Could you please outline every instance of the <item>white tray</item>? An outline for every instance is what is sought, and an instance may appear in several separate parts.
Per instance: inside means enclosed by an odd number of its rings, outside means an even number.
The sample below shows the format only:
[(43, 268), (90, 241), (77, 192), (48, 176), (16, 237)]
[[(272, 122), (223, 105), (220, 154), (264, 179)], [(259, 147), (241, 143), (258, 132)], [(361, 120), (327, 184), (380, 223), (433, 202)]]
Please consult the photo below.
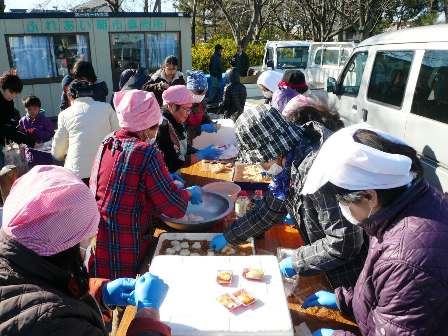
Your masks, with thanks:
[[(159, 237), (158, 244), (157, 244), (154, 256), (159, 256), (164, 240), (181, 240), (185, 239), (190, 240), (206, 240), (211, 241), (218, 233), (182, 233), (180, 232), (176, 233), (172, 233), (168, 232), (166, 233), (162, 233)], [(246, 241), (252, 244), (252, 252), (255, 256), (255, 246), (254, 239), (251, 237)]]

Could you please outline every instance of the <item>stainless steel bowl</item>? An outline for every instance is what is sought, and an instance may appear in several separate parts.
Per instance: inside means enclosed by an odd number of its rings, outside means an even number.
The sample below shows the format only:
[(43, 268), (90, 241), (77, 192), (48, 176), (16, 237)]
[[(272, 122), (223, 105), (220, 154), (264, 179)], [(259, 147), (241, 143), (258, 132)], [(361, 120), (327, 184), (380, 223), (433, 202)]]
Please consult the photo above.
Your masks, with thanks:
[(161, 218), (167, 225), (177, 230), (186, 231), (197, 231), (206, 229), (212, 227), (217, 222), (230, 214), (233, 210), (234, 205), (232, 200), (228, 196), (212, 191), (202, 190), (202, 203), (198, 205), (188, 204), (186, 215), (182, 218), (172, 218), (162, 215)]

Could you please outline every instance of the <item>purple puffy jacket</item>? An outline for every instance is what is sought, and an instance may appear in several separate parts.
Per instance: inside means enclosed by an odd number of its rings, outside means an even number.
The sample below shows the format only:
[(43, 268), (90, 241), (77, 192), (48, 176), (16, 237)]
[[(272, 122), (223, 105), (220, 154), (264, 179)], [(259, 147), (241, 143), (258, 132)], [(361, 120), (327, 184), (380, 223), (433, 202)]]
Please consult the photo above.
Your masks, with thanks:
[[(345, 315), (354, 316), (363, 335), (412, 335), (425, 336), (448, 335), (448, 197), (429, 186), (424, 181), (420, 181), (407, 190), (394, 205), (383, 209), (371, 217), (370, 221), (361, 225), (370, 237), (370, 245), (368, 255), (363, 269), (354, 288), (336, 288), (337, 303), (340, 309)], [(353, 335), (348, 332), (336, 331), (333, 335)]]

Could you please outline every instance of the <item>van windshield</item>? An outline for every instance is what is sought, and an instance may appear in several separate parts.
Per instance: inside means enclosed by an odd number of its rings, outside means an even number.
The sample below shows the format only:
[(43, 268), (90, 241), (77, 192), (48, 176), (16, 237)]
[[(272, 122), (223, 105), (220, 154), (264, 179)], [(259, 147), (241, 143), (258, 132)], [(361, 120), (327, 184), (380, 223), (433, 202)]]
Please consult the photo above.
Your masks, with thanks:
[(305, 69), (307, 66), (309, 47), (307, 46), (296, 46), (294, 47), (281, 47), (277, 48), (277, 68), (282, 69), (286, 69), (301, 68)]

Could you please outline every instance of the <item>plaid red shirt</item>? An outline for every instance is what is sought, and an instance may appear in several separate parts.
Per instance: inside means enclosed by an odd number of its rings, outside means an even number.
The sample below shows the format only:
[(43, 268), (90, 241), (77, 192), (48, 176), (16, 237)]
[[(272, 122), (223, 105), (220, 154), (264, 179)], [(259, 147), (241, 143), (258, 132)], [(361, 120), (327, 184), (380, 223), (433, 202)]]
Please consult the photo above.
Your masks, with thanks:
[(99, 150), (92, 172), (90, 183), (96, 197), (101, 217), (97, 239), (94, 262), (91, 268), (91, 272), (94, 277), (99, 277), (113, 279), (121, 277), (134, 277), (138, 273), (138, 269), (151, 240), (154, 219), (162, 214), (175, 218), (184, 216), (190, 198), (188, 191), (178, 189), (169, 175), (162, 155), (155, 147), (137, 139), (135, 134), (123, 130), (119, 130), (104, 141)]

